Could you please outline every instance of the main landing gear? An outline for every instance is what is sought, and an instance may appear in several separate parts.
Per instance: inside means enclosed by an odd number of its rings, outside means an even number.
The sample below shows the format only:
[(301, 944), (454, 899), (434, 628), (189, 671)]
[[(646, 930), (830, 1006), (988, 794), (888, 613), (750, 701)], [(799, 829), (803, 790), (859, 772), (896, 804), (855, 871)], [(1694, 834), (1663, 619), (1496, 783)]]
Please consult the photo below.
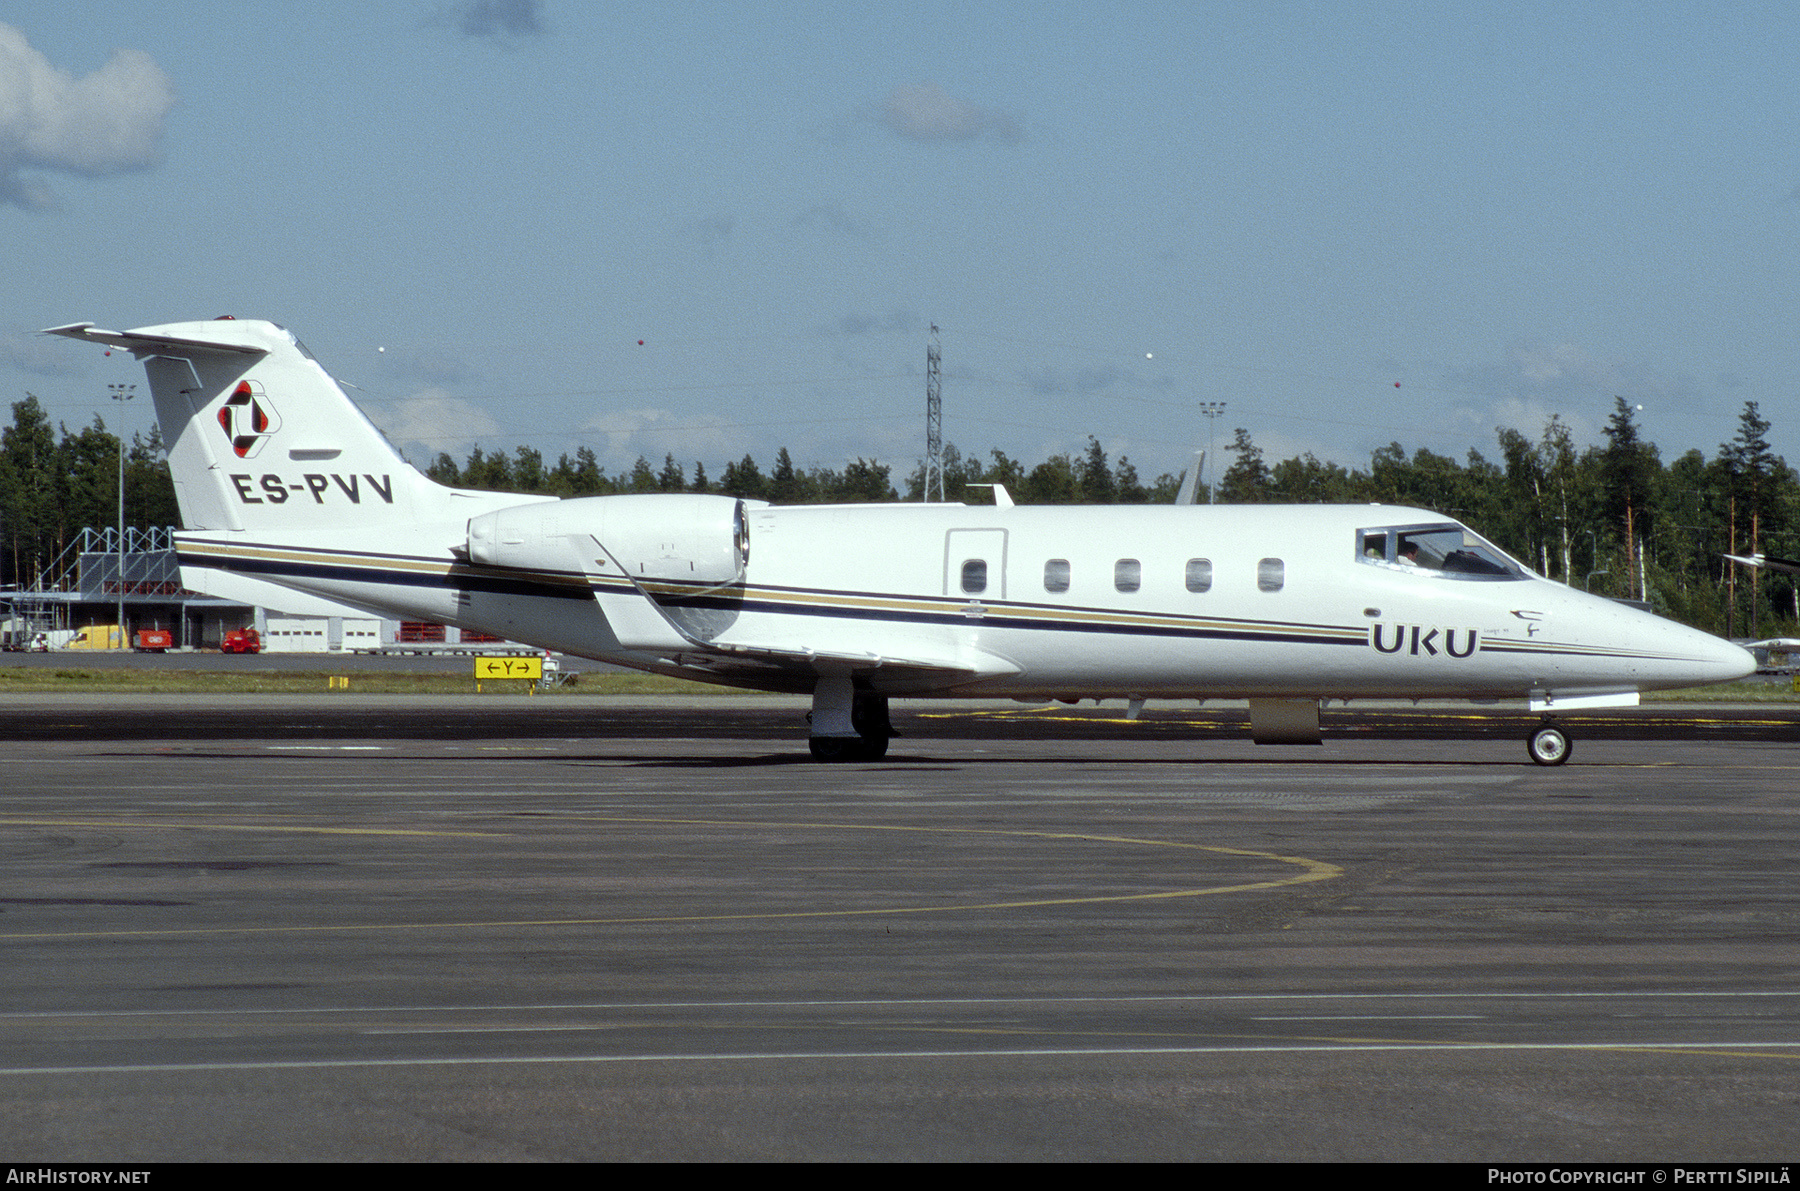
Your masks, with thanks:
[(1572, 752), (1572, 744), (1567, 732), (1550, 717), (1546, 715), (1528, 739), (1528, 750), (1533, 762), (1543, 766), (1561, 765), (1567, 761)]
[(811, 723), (810, 750), (814, 759), (823, 762), (879, 761), (886, 754), (889, 740), (894, 734), (889, 716), (887, 697), (855, 691), (851, 678), (820, 677), (816, 685), (809, 719)]

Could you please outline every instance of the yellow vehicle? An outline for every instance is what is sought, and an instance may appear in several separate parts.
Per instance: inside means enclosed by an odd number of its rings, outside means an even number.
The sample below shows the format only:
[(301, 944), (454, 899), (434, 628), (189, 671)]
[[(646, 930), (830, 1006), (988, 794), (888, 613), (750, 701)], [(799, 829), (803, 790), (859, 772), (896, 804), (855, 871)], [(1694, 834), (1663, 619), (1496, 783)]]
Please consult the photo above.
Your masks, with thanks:
[(114, 650), (122, 648), (122, 639), (119, 625), (94, 625), (81, 628), (67, 644), (67, 649)]

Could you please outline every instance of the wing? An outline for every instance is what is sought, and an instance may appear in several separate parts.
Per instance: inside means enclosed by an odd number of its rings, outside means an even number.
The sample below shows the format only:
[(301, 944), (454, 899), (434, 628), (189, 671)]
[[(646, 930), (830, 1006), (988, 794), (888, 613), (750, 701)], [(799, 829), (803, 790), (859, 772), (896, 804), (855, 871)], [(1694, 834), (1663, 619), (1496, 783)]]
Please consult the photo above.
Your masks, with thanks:
[(947, 687), (1019, 673), (1017, 664), (979, 650), (937, 653), (910, 639), (895, 642), (892, 650), (851, 651), (819, 647), (801, 639), (766, 638), (753, 641), (705, 640), (689, 632), (666, 614), (637, 580), (607, 551), (614, 573), (590, 579), (595, 598), (616, 637), (625, 648), (659, 654), (686, 667), (700, 669), (721, 679), (765, 680), (781, 671), (873, 678), (879, 671), (885, 683)]

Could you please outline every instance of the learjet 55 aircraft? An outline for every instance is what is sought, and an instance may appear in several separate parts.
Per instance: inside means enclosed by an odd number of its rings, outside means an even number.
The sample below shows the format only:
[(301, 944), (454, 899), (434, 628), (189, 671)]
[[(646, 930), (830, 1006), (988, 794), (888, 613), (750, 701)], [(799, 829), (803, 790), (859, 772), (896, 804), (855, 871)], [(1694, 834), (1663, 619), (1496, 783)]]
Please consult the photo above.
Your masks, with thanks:
[(271, 322), (223, 319), (111, 332), (83, 322), (49, 332), (129, 351), (145, 364), (186, 529), (175, 540), (184, 585), (204, 593), (293, 610), (308, 594), (397, 618), (436, 621), (640, 670), (745, 688), (810, 693), (810, 751), (821, 761), (870, 760), (886, 754), (892, 696), (1127, 699), (1247, 698), (1256, 741), (1318, 743), (1321, 700), (1360, 698), (1524, 699), (1545, 715), (1528, 741), (1533, 761), (1557, 765), (1571, 750), (1556, 710), (1635, 704), (1640, 691), (1727, 681), (1752, 672), (1753, 656), (1721, 639), (1539, 577), (1464, 526), (1431, 511), (1395, 506), (1015, 506), (1000, 488), (994, 505), (902, 504), (782, 507), (717, 495), (651, 494), (561, 499), (443, 488), (409, 466), (292, 334)]

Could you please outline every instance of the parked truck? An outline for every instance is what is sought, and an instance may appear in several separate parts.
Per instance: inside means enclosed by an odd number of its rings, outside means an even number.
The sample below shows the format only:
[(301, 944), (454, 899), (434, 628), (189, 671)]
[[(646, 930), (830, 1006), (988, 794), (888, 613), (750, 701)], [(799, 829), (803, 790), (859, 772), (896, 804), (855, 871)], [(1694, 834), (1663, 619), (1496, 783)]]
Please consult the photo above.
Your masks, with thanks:
[(116, 650), (122, 647), (123, 641), (120, 627), (116, 625), (90, 625), (79, 628), (64, 648), (72, 650)]

